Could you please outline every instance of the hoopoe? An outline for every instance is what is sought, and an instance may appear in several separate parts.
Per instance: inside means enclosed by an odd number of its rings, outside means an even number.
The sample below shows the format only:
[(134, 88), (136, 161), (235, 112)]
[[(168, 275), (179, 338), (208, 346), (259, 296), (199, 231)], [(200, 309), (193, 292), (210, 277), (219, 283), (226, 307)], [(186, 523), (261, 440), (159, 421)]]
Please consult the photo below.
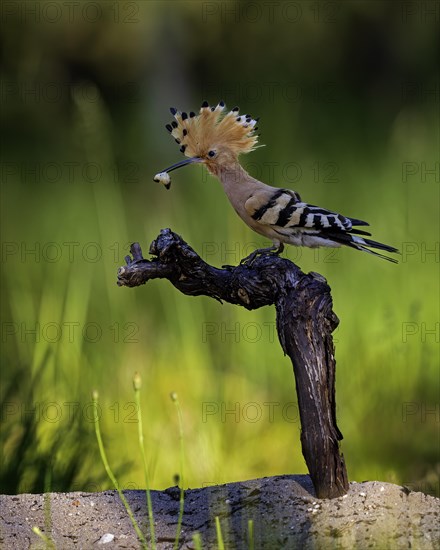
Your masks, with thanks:
[(239, 216), (251, 229), (273, 241), (273, 246), (256, 250), (244, 261), (253, 261), (258, 254), (269, 252), (278, 254), (282, 252), (285, 244), (310, 247), (339, 247), (343, 245), (376, 255), (397, 264), (395, 259), (374, 251), (369, 248), (395, 253), (399, 252), (396, 248), (365, 238), (372, 234), (352, 226), (369, 226), (367, 222), (357, 219), (346, 217), (332, 211), (303, 202), (296, 191), (269, 186), (250, 176), (239, 163), (238, 155), (253, 151), (258, 145), (257, 125), (257, 120), (246, 114), (240, 116), (238, 106), (227, 113), (223, 100), (213, 107), (204, 101), (198, 114), (182, 112), (174, 108), (169, 109), (175, 120), (165, 126), (180, 146), (180, 151), (188, 158), (171, 166), (155, 176), (154, 181), (161, 182), (169, 190), (171, 183), (169, 172), (186, 165), (196, 163), (204, 163), (209, 172), (219, 179), (231, 204)]

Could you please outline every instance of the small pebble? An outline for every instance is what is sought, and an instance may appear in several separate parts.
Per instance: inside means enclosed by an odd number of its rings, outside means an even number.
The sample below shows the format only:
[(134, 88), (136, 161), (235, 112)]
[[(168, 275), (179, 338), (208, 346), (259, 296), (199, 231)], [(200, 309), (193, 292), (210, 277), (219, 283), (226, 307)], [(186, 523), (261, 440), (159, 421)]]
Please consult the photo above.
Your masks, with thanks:
[(105, 544), (113, 541), (115, 537), (116, 536), (110, 533), (107, 533), (103, 535), (98, 542), (98, 544)]

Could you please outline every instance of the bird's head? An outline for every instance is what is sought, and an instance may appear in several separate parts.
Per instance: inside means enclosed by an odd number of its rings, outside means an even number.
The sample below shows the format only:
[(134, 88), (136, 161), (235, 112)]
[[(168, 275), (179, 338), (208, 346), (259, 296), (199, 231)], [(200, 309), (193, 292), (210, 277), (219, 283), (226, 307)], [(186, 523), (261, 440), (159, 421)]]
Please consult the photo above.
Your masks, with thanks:
[(248, 115), (240, 115), (238, 106), (227, 113), (223, 100), (213, 108), (205, 101), (202, 105), (198, 114), (192, 112), (188, 113), (178, 111), (174, 108), (169, 109), (175, 119), (165, 126), (180, 146), (180, 151), (188, 158), (169, 167), (161, 173), (156, 175), (154, 179), (163, 183), (169, 189), (170, 183), (169, 172), (187, 164), (198, 163), (204, 163), (212, 174), (218, 175), (221, 170), (233, 167), (241, 153), (247, 153), (253, 151), (257, 146), (259, 136), (255, 133), (257, 120)]

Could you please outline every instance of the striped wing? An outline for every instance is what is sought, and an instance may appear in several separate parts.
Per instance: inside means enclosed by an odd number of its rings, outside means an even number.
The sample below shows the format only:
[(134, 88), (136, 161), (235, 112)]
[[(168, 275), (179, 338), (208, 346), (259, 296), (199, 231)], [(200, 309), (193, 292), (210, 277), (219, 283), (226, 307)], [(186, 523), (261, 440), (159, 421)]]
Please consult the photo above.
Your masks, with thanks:
[(266, 192), (257, 193), (248, 199), (245, 204), (246, 210), (254, 220), (264, 225), (274, 226), (282, 228), (303, 228), (311, 230), (334, 230), (340, 232), (346, 232), (351, 230), (353, 225), (369, 225), (365, 222), (345, 217), (341, 215), (325, 209), (302, 202), (299, 195), (293, 191), (282, 189), (278, 189), (273, 191), (270, 195)]
[(290, 190), (274, 188), (257, 192), (246, 201), (245, 208), (249, 215), (257, 222), (270, 227), (280, 235), (284, 235), (288, 240), (280, 239), (284, 242), (305, 246), (338, 246), (343, 245), (375, 255), (394, 263), (398, 261), (375, 251), (370, 248), (398, 253), (397, 248), (363, 237), (372, 235), (368, 232), (353, 228), (353, 226), (369, 226), (367, 222), (353, 218), (349, 218), (328, 210), (302, 202), (298, 194)]

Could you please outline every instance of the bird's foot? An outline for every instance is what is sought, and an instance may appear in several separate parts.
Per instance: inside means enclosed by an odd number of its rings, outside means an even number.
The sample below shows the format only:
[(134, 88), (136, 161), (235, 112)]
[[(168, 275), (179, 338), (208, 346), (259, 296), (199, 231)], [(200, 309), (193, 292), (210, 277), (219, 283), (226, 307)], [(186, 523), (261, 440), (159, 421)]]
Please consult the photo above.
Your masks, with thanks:
[(249, 255), (240, 261), (240, 265), (252, 266), (253, 263), (258, 256), (264, 254), (269, 254), (278, 255), (284, 250), (284, 246), (281, 242), (278, 246), (276, 245), (270, 246), (272, 247), (258, 249), (253, 252)]
[(246, 257), (240, 260), (240, 265), (244, 265), (246, 264), (250, 266), (252, 265), (259, 253), (261, 253), (262, 249), (258, 249)]

